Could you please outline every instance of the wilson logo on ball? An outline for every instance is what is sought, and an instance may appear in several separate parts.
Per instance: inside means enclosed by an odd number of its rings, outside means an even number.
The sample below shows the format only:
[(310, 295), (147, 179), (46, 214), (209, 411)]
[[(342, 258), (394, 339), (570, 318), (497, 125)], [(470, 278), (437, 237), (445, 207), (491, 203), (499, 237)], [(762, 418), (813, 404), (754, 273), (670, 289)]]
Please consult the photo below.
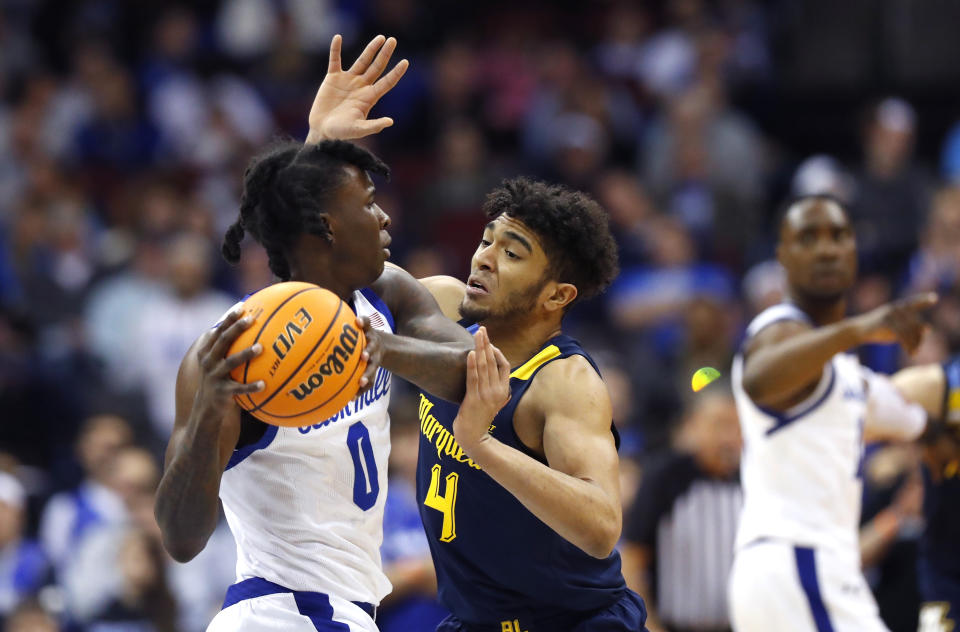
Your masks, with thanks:
[(312, 374), (289, 393), (299, 400), (305, 399), (316, 389), (322, 386), (325, 377), (335, 374), (339, 375), (343, 373), (346, 368), (349, 359), (355, 350), (359, 337), (359, 331), (349, 324), (344, 324), (339, 339), (339, 344), (334, 347), (323, 362), (317, 367), (317, 371)]

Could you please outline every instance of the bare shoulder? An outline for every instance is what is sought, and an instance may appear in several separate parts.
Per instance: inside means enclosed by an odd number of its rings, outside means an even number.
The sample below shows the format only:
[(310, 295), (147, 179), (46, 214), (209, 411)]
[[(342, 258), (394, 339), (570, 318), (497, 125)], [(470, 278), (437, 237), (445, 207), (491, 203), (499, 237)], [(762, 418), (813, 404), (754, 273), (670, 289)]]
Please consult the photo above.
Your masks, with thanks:
[(420, 283), (430, 292), (439, 305), (445, 316), (450, 319), (455, 321), (459, 319), (459, 314), (458, 310), (465, 294), (466, 284), (458, 279), (450, 276), (438, 275), (419, 279)]
[(580, 355), (572, 355), (567, 357), (550, 362), (537, 373), (527, 395), (536, 403), (538, 408), (546, 414), (553, 413), (571, 414), (583, 411), (592, 411), (604, 419), (604, 423), (608, 425), (612, 414), (609, 393), (603, 380), (587, 359)]
[(403, 268), (386, 261), (382, 274), (369, 286), (392, 310), (409, 298), (411, 294), (415, 294), (421, 289), (415, 278)]

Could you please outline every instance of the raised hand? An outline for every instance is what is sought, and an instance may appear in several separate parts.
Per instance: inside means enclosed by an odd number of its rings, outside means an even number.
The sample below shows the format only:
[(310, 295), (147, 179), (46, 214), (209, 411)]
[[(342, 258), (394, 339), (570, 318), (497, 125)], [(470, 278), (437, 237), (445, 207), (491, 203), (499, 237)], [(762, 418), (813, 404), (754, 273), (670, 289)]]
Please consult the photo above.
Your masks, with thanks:
[(876, 308), (856, 318), (863, 342), (898, 342), (909, 353), (913, 353), (920, 344), (926, 325), (922, 317), (923, 312), (935, 305), (938, 299), (936, 293), (922, 293), (892, 302)]
[(366, 47), (361, 55), (347, 71), (341, 68), (342, 37), (335, 34), (331, 43), (328, 70), (315, 98), (308, 118), (310, 129), (306, 142), (311, 143), (332, 139), (346, 140), (359, 138), (377, 133), (393, 124), (393, 120), (388, 117), (367, 120), (370, 111), (380, 98), (396, 85), (410, 64), (405, 58), (397, 63), (391, 70), (381, 77), (397, 45), (395, 38), (378, 35)]
[(487, 438), (489, 425), (503, 406), (510, 400), (511, 394), (509, 383), (510, 377), (510, 368), (509, 363), (500, 351), (490, 341), (485, 327), (480, 327), (474, 335), (475, 347), (467, 356), (467, 383), (466, 392), (453, 426), (455, 437), (460, 446), (469, 453), (471, 448)]

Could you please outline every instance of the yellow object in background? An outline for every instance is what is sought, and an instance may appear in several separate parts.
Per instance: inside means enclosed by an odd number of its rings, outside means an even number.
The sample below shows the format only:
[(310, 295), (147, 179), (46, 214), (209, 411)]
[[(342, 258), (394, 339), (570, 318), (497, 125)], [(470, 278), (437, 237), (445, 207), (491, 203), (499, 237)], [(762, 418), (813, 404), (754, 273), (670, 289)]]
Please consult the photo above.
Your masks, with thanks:
[(719, 371), (711, 367), (704, 367), (697, 370), (694, 374), (691, 381), (691, 387), (694, 392), (698, 392), (715, 380), (721, 376)]

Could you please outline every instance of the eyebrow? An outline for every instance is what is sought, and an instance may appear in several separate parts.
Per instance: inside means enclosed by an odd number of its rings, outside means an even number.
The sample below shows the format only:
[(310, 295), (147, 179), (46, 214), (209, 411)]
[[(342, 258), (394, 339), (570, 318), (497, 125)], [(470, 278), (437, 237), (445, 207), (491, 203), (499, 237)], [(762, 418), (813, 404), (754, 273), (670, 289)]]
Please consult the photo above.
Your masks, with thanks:
[[(534, 251), (529, 241), (521, 235), (511, 230), (504, 230), (503, 235), (512, 240), (516, 241), (526, 248), (531, 253)], [(485, 226), (485, 230), (493, 230), (495, 222), (491, 221)]]

